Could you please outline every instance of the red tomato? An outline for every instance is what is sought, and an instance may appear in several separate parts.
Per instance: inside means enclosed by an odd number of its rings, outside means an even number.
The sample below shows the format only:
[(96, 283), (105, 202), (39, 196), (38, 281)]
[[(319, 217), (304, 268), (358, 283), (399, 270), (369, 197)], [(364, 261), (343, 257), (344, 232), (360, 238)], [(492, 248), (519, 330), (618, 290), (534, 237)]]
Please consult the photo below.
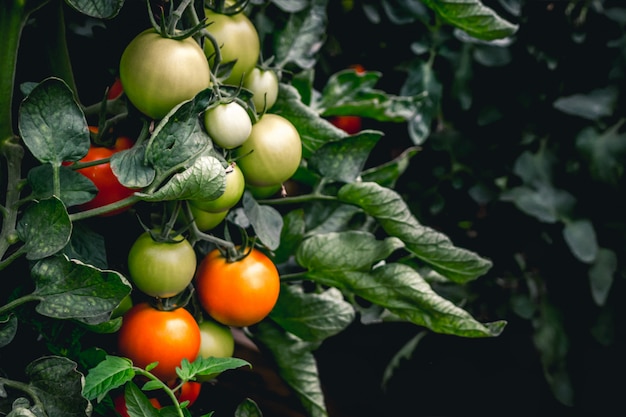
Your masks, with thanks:
[(335, 116), (330, 118), (329, 120), (333, 125), (349, 134), (354, 134), (358, 133), (361, 129), (362, 123), (361, 117), (357, 116), (347, 116)]
[(183, 359), (193, 362), (199, 353), (201, 338), (199, 327), (193, 315), (183, 308), (179, 308), (168, 311), (157, 309), (145, 302), (134, 305), (123, 317), (122, 325), (118, 333), (118, 352), (133, 361), (134, 365), (143, 368), (154, 362), (159, 363), (151, 372), (163, 381), (169, 381), (177, 378), (176, 367), (179, 367)]
[[(80, 206), (81, 210), (86, 210), (101, 207), (124, 199), (132, 195), (134, 190), (126, 187), (121, 184), (111, 169), (109, 162), (99, 164), (77, 170), (80, 173), (91, 180), (99, 190), (94, 198)], [(91, 145), (89, 151), (79, 162), (89, 162), (102, 160), (110, 157), (116, 153), (126, 149), (130, 149), (133, 145), (133, 141), (129, 138), (125, 136), (119, 136), (112, 148), (100, 146)], [(103, 214), (102, 216), (109, 216), (117, 214), (129, 209), (129, 206)], [(95, 127), (89, 127), (92, 132), (98, 131)]]
[(123, 93), (123, 89), (120, 78), (116, 77), (113, 83), (109, 89), (107, 93), (107, 99), (110, 100), (117, 98)]
[(261, 251), (254, 249), (243, 259), (230, 262), (223, 256), (219, 250), (215, 249), (207, 254), (198, 267), (195, 278), (196, 289), (201, 305), (210, 316), (220, 323), (231, 326), (244, 327), (257, 323), (267, 316), (277, 302), (280, 288), (280, 279), (279, 274), (273, 262)]
[(186, 381), (176, 393), (177, 398), (180, 404), (185, 401), (189, 401), (187, 407), (193, 405), (199, 396), (201, 390), (202, 384), (201, 382), (191, 381)]

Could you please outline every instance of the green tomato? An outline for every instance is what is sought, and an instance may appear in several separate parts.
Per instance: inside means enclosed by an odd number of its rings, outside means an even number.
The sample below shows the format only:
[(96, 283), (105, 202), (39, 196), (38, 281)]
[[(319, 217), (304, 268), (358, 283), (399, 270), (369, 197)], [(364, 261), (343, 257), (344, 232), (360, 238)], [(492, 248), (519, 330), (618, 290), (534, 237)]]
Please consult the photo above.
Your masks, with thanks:
[[(221, 59), (221, 63), (226, 63), (236, 61), (229, 76), (223, 82), (227, 84), (239, 85), (244, 75), (254, 68), (258, 61), (260, 52), (260, 42), (257, 30), (253, 24), (246, 15), (242, 12), (232, 15), (219, 14), (207, 8), (205, 9), (208, 25), (206, 29), (216, 40), (218, 45), (220, 45)], [(212, 42), (207, 39), (204, 43), (204, 52), (213, 66), (215, 50)]]
[(275, 114), (265, 113), (253, 127), (249, 137), (235, 152), (238, 157), (237, 161), (247, 184), (258, 187), (266, 187), (280, 185), (295, 173), (300, 164), (302, 156), (302, 146), (300, 136), (293, 124), (284, 117)]
[(247, 139), (251, 132), (252, 126), (252, 121), (246, 110), (238, 103), (233, 101), (228, 103), (220, 103), (206, 110), (203, 118), (205, 129), (215, 144), (225, 149), (232, 149), (238, 147)]
[(238, 164), (233, 163), (227, 168), (226, 177), (226, 185), (224, 193), (214, 200), (190, 200), (193, 205), (198, 208), (205, 211), (216, 213), (222, 212), (231, 208), (237, 204), (241, 198), (245, 189), (245, 178)]
[(230, 210), (225, 210), (221, 212), (216, 212), (216, 213), (203, 210), (195, 206), (193, 202), (189, 200), (189, 207), (194, 218), (196, 225), (200, 231), (205, 232), (212, 230), (220, 224), (226, 217), (229, 211)]
[(162, 298), (167, 298), (178, 294), (184, 290), (193, 279), (196, 268), (197, 258), (192, 245), (180, 235), (172, 237), (177, 243), (155, 241), (148, 232), (144, 232), (135, 240), (128, 253), (128, 268), (131, 280), (137, 289), (150, 296)]
[[(198, 356), (205, 358), (213, 357), (218, 358), (228, 358), (233, 356), (235, 344), (233, 335), (230, 327), (217, 322), (211, 319), (205, 319), (198, 324), (201, 336), (201, 342)], [(218, 376), (218, 373), (206, 375), (199, 375), (195, 378), (202, 382), (208, 381)]]
[(125, 94), (133, 105), (144, 114), (154, 119), (161, 119), (172, 109), (181, 102), (191, 99), (198, 93), (211, 85), (209, 64), (203, 50), (197, 42), (191, 37), (181, 40), (176, 40), (163, 37), (153, 29), (148, 29), (137, 35), (127, 46), (122, 54), (120, 62), (120, 78)]
[(133, 306), (133, 302), (132, 298), (130, 294), (129, 294), (123, 298), (118, 306), (112, 311), (111, 315), (111, 319), (114, 319), (122, 316)]
[(246, 184), (246, 188), (250, 191), (254, 198), (259, 199), (263, 199), (271, 197), (275, 195), (280, 190), (282, 186), (280, 184), (264, 187), (259, 187), (248, 184)]
[(243, 87), (251, 91), (253, 94), (252, 100), (258, 114), (265, 111), (267, 111), (273, 107), (277, 99), (279, 88), (279, 82), (278, 77), (275, 71), (262, 69), (258, 67), (254, 67), (245, 77), (243, 83)]

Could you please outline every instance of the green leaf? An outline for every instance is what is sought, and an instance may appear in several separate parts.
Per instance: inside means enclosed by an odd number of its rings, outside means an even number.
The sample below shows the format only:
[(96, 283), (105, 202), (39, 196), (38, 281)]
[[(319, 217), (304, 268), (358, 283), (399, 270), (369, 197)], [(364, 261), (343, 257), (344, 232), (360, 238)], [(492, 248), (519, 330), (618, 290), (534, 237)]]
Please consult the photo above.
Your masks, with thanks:
[(69, 243), (64, 247), (63, 251), (69, 259), (74, 259), (93, 266), (100, 269), (108, 269), (106, 246), (104, 237), (90, 228), (84, 222), (74, 222), (71, 237)]
[(477, 321), (466, 311), (438, 295), (422, 277), (419, 273), (412, 268), (403, 264), (392, 263), (380, 266), (370, 271), (326, 270), (316, 270), (307, 272), (307, 277), (321, 284), (333, 286), (337, 288), (350, 291), (362, 298), (387, 309), (402, 319), (407, 320), (415, 324), (426, 327), (437, 333), (450, 334), (465, 337), (495, 337), (501, 333), (506, 323), (501, 321), (484, 324)]
[(581, 130), (576, 139), (576, 145), (578, 149), (583, 155), (588, 163), (590, 173), (592, 178), (617, 187), (624, 176), (624, 166), (623, 162), (626, 155), (626, 134), (620, 134), (618, 130), (622, 127), (623, 123), (619, 123), (603, 132), (598, 132), (595, 127), (588, 127)]
[(225, 189), (225, 171), (220, 161), (215, 157), (206, 155), (202, 155), (194, 160), (193, 164), (188, 168), (182, 172), (176, 174), (164, 185), (153, 194), (137, 193), (135, 194), (146, 201), (191, 200), (211, 200), (216, 198), (223, 194)]
[(304, 219), (304, 210), (300, 208), (289, 212), (283, 216), (283, 226), (281, 231), (280, 242), (279, 246), (274, 251), (273, 261), (278, 264), (285, 262), (290, 258), (293, 253), (294, 248), (298, 247), (303, 239), (306, 227)]
[(310, 107), (302, 103), (301, 98), (298, 92), (294, 87), (281, 83), (280, 85), (278, 98), (275, 104), (272, 108), (272, 112), (280, 115), (284, 117), (292, 123), (299, 133), (302, 143), (302, 155), (304, 159), (308, 158), (325, 143), (339, 140), (348, 135), (342, 130), (337, 128), (328, 121), (322, 117)]
[(190, 363), (187, 359), (183, 359), (181, 363), (181, 367), (177, 369), (177, 374), (183, 379), (190, 379), (195, 375), (217, 375), (228, 370), (236, 369), (246, 366), (251, 367), (250, 363), (242, 359), (233, 357), (224, 358), (216, 357), (209, 357), (205, 358), (200, 356)]
[(52, 198), (36, 202), (27, 207), (17, 226), (17, 232), (20, 239), (24, 242), (27, 255), (25, 256), (30, 260), (38, 260), (54, 254), (63, 249), (69, 241), (72, 230), (72, 224), (66, 209), (62, 202), (53, 196)]
[(312, 352), (319, 347), (319, 343), (306, 342), (267, 321), (263, 321), (257, 325), (253, 337), (257, 340), (271, 352), (277, 366), (279, 374), (283, 379), (295, 392), (304, 408), (307, 416), (312, 417), (327, 417), (328, 413), (324, 401), (324, 395), (321, 387), (316, 360)]
[(80, 13), (99, 19), (110, 19), (116, 16), (124, 5), (125, 0), (65, 0), (69, 5)]
[(356, 315), (353, 306), (344, 300), (341, 292), (334, 288), (330, 288), (321, 293), (306, 293), (300, 286), (292, 285), (282, 285), (278, 301), (269, 317), (289, 332), (306, 341), (319, 342), (344, 330), (354, 319)]
[(0, 348), (1, 348), (11, 343), (15, 336), (17, 332), (18, 324), (18, 320), (16, 316), (12, 314), (9, 314), (8, 317), (0, 317)]
[(21, 104), (18, 119), (19, 132), (25, 144), (36, 159), (43, 163), (50, 163), (58, 167), (63, 161), (78, 161), (88, 152), (90, 145), (90, 137), (87, 122), (80, 107), (76, 102), (71, 91), (62, 79), (55, 78), (48, 78), (36, 86)]
[(598, 244), (594, 227), (592, 223), (586, 219), (581, 219), (576, 221), (566, 222), (563, 232), (564, 239), (572, 252), (581, 262), (590, 263), (594, 262), (598, 252)]
[(256, 402), (249, 398), (244, 398), (240, 404), (237, 407), (235, 411), (234, 417), (264, 417)]
[(359, 206), (368, 214), (376, 218), (387, 234), (400, 238), (405, 243), (406, 249), (444, 276), (456, 282), (462, 283), (475, 279), (488, 271), (492, 265), (491, 261), (485, 259), (473, 252), (462, 248), (455, 247), (447, 236), (432, 229), (421, 225), (413, 215), (402, 198), (397, 192), (374, 183), (348, 183), (339, 190), (338, 196), (341, 201)]
[(545, 223), (554, 223), (569, 218), (576, 202), (575, 197), (567, 191), (556, 189), (549, 185), (546, 186), (542, 185), (534, 189), (525, 186), (515, 187), (505, 191), (500, 196), (501, 200), (514, 203), (517, 208), (523, 212)]
[(346, 137), (338, 141), (327, 143), (315, 152), (308, 161), (308, 167), (316, 171), (330, 180), (334, 180), (346, 182), (353, 182), (359, 177), (371, 152), (382, 136), (381, 132), (365, 131), (356, 135)]
[(99, 403), (110, 390), (117, 388), (123, 385), (134, 378), (135, 374), (132, 363), (129, 359), (120, 357), (107, 355), (104, 360), (97, 364), (94, 368), (90, 369), (85, 378), (85, 384), (83, 390), (83, 394), (87, 399), (92, 400), (96, 399)]
[(29, 364), (25, 370), (27, 376), (30, 380), (29, 386), (36, 394), (42, 402), (48, 416), (85, 417), (90, 415), (91, 404), (81, 395), (82, 389), (83, 375), (77, 371), (77, 364), (65, 357), (48, 356), (37, 359)]
[(588, 94), (577, 94), (570, 96), (557, 99), (554, 103), (555, 108), (565, 113), (594, 121), (613, 115), (618, 95), (618, 91), (613, 88), (595, 89)]
[(517, 31), (518, 26), (507, 21), (498, 16), (493, 10), (483, 5), (480, 0), (423, 0), (424, 4), (432, 9), (444, 20), (450, 24), (466, 32), (470, 35), (476, 38), (486, 40), (492, 40), (502, 38), (513, 35)]
[(134, 382), (130, 381), (125, 385), (124, 396), (128, 413), (130, 417), (160, 417), (161, 415), (158, 409), (154, 407), (154, 406), (143, 392)]
[(375, 182), (384, 187), (391, 188), (395, 187), (396, 182), (400, 176), (404, 173), (409, 166), (411, 158), (417, 154), (422, 149), (415, 146), (407, 148), (393, 160), (372, 168), (363, 171), (361, 177), (364, 182)]
[(280, 244), (280, 239), (283, 226), (283, 219), (280, 213), (274, 208), (270, 206), (258, 204), (250, 192), (246, 190), (243, 195), (242, 199), (242, 203), (245, 214), (258, 239), (271, 250), (278, 248)]
[(289, 13), (287, 24), (275, 34), (274, 51), (277, 66), (281, 68), (289, 64), (294, 64), (303, 69), (311, 68), (317, 63), (316, 55), (324, 42), (326, 35), (327, 15), (326, 13), (328, 0), (312, 0), (308, 8), (299, 12), (293, 13)]
[(175, 171), (211, 145), (210, 139), (200, 122), (198, 115), (208, 107), (208, 103), (212, 95), (212, 91), (208, 89), (199, 93), (191, 100), (183, 102), (174, 108), (156, 127), (147, 145), (145, 158), (147, 162), (156, 170), (158, 175)]
[(392, 236), (379, 242), (373, 234), (363, 231), (347, 231), (313, 235), (301, 243), (296, 254), (296, 260), (301, 266), (310, 270), (322, 270), (326, 271), (343, 270), (369, 270), (373, 264), (388, 257), (396, 250), (405, 246), (401, 240)]
[(341, 204), (332, 204), (325, 202), (313, 203), (310, 210), (306, 214), (306, 223), (309, 229), (306, 234), (310, 236), (313, 235), (344, 231), (354, 229), (351, 226), (354, 220), (358, 215), (362, 215), (361, 209), (353, 205)]
[(101, 270), (89, 265), (82, 264), (77, 261), (72, 261), (61, 255), (40, 260), (33, 267), (31, 271), (36, 287), (33, 293), (40, 301), (36, 308), (37, 312), (45, 316), (62, 319), (68, 319), (72, 318), (90, 324), (97, 324), (109, 320), (112, 310), (117, 307), (125, 296), (130, 293), (131, 287), (127, 280), (116, 271)]
[(132, 147), (131, 149), (123, 150), (115, 153), (111, 156), (110, 163), (111, 170), (121, 183), (127, 187), (139, 189), (146, 187), (151, 184), (154, 179), (156, 174), (154, 169), (145, 163), (145, 155), (147, 146), (144, 142)]
[(594, 261), (589, 271), (589, 277), (592, 297), (596, 304), (600, 306), (604, 306), (613, 283), (615, 275), (618, 269), (618, 263), (617, 256), (614, 251), (604, 248), (600, 248)]
[[(87, 177), (67, 167), (59, 166), (59, 174), (61, 190), (61, 199), (66, 207), (69, 207), (87, 202), (93, 199), (96, 195), (98, 190), (94, 183)], [(53, 168), (51, 164), (44, 164), (36, 166), (29, 170), (27, 178), (32, 188), (34, 199), (42, 200), (54, 196), (53, 173)]]

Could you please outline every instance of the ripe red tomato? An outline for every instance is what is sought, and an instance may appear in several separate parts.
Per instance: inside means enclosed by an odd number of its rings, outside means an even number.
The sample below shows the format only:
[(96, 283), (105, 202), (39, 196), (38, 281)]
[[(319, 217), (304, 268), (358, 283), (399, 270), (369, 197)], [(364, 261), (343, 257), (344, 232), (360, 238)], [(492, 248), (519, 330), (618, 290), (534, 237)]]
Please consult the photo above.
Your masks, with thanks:
[(108, 100), (112, 100), (119, 97), (123, 92), (123, 88), (119, 77), (116, 77), (114, 81), (110, 87), (107, 93), (107, 98)]
[(355, 134), (361, 131), (362, 123), (361, 117), (355, 116), (346, 115), (344, 116), (332, 116), (329, 120), (333, 125), (349, 134)]
[(146, 115), (154, 119), (162, 119), (170, 110), (183, 101), (193, 98), (196, 94), (210, 86), (210, 70), (208, 62), (203, 50), (193, 38), (187, 38), (180, 40), (163, 37), (151, 27), (137, 35), (124, 50), (120, 60), (120, 78), (126, 96), (137, 109)]
[[(100, 207), (120, 201), (132, 195), (134, 190), (126, 187), (121, 184), (111, 169), (109, 162), (99, 164), (77, 170), (80, 173), (91, 180), (99, 191), (93, 199), (79, 206), (80, 210), (86, 210)], [(132, 140), (125, 136), (119, 136), (116, 140), (113, 148), (91, 145), (89, 151), (79, 162), (89, 162), (98, 161), (109, 158), (114, 154), (123, 150), (131, 148), (134, 144)], [(127, 210), (131, 207), (129, 206), (103, 214), (102, 216), (111, 216)], [(91, 132), (97, 132), (96, 127), (90, 127)]]
[(281, 184), (292, 176), (300, 165), (302, 154), (302, 143), (299, 133), (293, 124), (285, 118), (276, 114), (265, 113), (253, 126), (250, 136), (240, 147), (235, 150), (238, 157), (237, 162), (244, 176), (246, 184), (259, 187), (275, 186)]
[(186, 381), (176, 393), (176, 396), (180, 404), (186, 401), (190, 401), (187, 406), (188, 407), (192, 406), (198, 398), (200, 394), (202, 385), (201, 382), (193, 381)]
[(196, 290), (200, 302), (205, 311), (213, 318), (222, 324), (239, 327), (249, 326), (259, 322), (268, 315), (276, 303), (278, 298), (280, 287), (280, 279), (279, 274), (272, 260), (259, 250), (254, 247), (249, 254), (242, 259), (230, 262), (216, 249), (208, 253), (198, 267), (195, 278)]
[(171, 381), (177, 377), (176, 368), (180, 366), (183, 359), (193, 362), (199, 353), (201, 338), (199, 327), (193, 315), (183, 307), (172, 310), (160, 310), (144, 302), (135, 305), (123, 316), (122, 325), (119, 330), (117, 343), (119, 354), (132, 360), (135, 366), (144, 368), (155, 361), (159, 363), (151, 372), (162, 381)]

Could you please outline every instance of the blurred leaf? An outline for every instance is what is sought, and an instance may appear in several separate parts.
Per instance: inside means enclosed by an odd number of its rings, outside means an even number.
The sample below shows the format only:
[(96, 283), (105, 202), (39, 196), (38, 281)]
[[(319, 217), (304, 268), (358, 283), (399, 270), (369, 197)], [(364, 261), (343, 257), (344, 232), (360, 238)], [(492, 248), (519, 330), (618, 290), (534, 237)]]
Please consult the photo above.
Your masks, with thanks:
[(264, 417), (256, 402), (249, 398), (244, 398), (240, 404), (237, 407), (235, 411), (234, 417)]
[(594, 262), (598, 252), (598, 242), (597, 242), (595, 230), (592, 223), (588, 219), (575, 220), (577, 221), (566, 222), (563, 232), (564, 238), (569, 247), (572, 252), (581, 262), (590, 263)]
[(550, 186), (541, 186), (536, 189), (532, 189), (525, 186), (520, 186), (504, 191), (500, 197), (503, 201), (508, 201), (514, 203), (516, 207), (525, 213), (545, 223), (554, 223), (569, 218), (576, 202), (575, 197), (566, 191), (555, 189)]
[(498, 16), (493, 10), (487, 7), (479, 0), (422, 0), (424, 4), (431, 8), (443, 19), (450, 24), (458, 28), (479, 39), (490, 40), (507, 37), (512, 35), (517, 31), (518, 26), (507, 21)]
[(24, 243), (27, 255), (27, 259), (32, 260), (41, 259), (54, 254), (63, 249), (69, 241), (72, 230), (72, 224), (66, 209), (62, 202), (55, 197), (51, 197), (34, 203), (27, 207), (17, 226), (17, 232), (19, 237)]
[(623, 119), (620, 122), (603, 132), (599, 132), (593, 127), (588, 127), (581, 130), (578, 135), (576, 141), (576, 146), (588, 162), (591, 176), (595, 179), (611, 185), (617, 186), (624, 175), (624, 159), (626, 156), (626, 134), (620, 134), (619, 130), (623, 124)]
[(554, 103), (554, 107), (564, 113), (584, 118), (589, 120), (596, 121), (603, 117), (607, 117), (613, 114), (618, 92), (612, 88), (595, 89), (588, 94), (577, 94), (570, 96), (557, 99)]
[(278, 264), (285, 262), (292, 256), (294, 248), (297, 248), (300, 244), (304, 237), (305, 230), (304, 211), (301, 209), (296, 209), (289, 212), (283, 216), (283, 225), (280, 238), (280, 245), (274, 252), (273, 261)]
[(10, 313), (7, 318), (1, 317), (0, 320), (0, 348), (4, 347), (12, 342), (17, 332), (18, 324), (18, 320), (16, 316)]
[(86, 120), (82, 111), (74, 99), (72, 92), (62, 79), (55, 78), (47, 78), (35, 87), (21, 104), (18, 119), (18, 126), (20, 135), (33, 156), (43, 163), (47, 162), (59, 167), (63, 161), (77, 161), (87, 154), (90, 144), (90, 137)]
[(604, 248), (600, 248), (594, 261), (589, 270), (589, 274), (591, 293), (593, 299), (597, 305), (601, 306), (605, 305), (608, 295), (613, 284), (614, 278), (618, 268), (618, 263), (617, 256), (614, 251)]

